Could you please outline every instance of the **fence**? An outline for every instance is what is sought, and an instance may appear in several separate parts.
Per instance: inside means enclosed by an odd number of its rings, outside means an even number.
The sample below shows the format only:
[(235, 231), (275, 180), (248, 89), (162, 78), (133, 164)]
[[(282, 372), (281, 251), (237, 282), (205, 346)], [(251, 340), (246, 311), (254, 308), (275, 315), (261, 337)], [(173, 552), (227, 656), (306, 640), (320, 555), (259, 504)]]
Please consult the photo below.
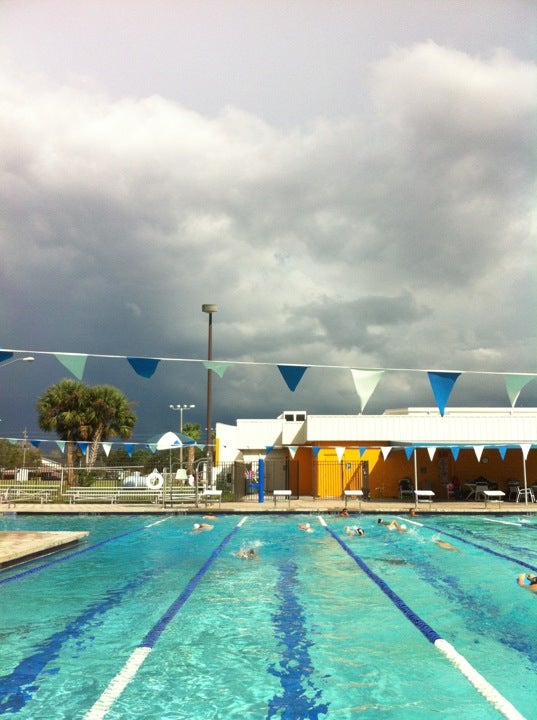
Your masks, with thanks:
[[(344, 489), (362, 489), (366, 498), (369, 494), (368, 462), (341, 463), (336, 461), (316, 462), (306, 470), (294, 461), (265, 459), (263, 463), (264, 469), (264, 492), (270, 496), (274, 490), (290, 489), (294, 498), (306, 496), (337, 499), (342, 497)], [(44, 487), (52, 492), (55, 498), (65, 498), (69, 487), (115, 489), (146, 487), (146, 476), (152, 471), (138, 465), (120, 467), (68, 468), (63, 467), (52, 470), (45, 468), (22, 468), (0, 471), (0, 491), (13, 487), (21, 488), (30, 484), (34, 487)], [(213, 469), (211, 478), (207, 477), (207, 471), (201, 465), (198, 469), (198, 488), (200, 492), (208, 486), (222, 491), (222, 502), (233, 501), (259, 502), (260, 478), (260, 461), (247, 463), (235, 461), (217, 465)], [(170, 472), (164, 467), (161, 471), (164, 482), (165, 491), (184, 485), (184, 474)]]

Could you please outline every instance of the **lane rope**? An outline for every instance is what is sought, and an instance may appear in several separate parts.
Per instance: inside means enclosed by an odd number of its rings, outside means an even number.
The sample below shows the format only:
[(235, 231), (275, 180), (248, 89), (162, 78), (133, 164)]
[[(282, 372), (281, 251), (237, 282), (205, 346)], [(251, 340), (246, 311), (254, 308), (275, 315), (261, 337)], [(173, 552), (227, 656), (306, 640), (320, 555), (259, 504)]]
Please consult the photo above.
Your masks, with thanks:
[(323, 517), (319, 517), (319, 521), (342, 548), (359, 566), (369, 578), (373, 581), (407, 618), (452, 664), (495, 709), (510, 720), (525, 720), (523, 715), (461, 655), (449, 642), (445, 640), (401, 599), (381, 577), (372, 571), (366, 564), (327, 524)]
[(143, 639), (139, 646), (133, 651), (125, 664), (118, 674), (114, 677), (98, 699), (86, 714), (83, 720), (102, 720), (110, 710), (113, 705), (136, 675), (139, 669), (152, 650), (158, 639), (190, 596), (216, 559), (248, 518), (244, 517), (239, 522), (212, 553), (199, 570), (191, 579), (185, 588)]

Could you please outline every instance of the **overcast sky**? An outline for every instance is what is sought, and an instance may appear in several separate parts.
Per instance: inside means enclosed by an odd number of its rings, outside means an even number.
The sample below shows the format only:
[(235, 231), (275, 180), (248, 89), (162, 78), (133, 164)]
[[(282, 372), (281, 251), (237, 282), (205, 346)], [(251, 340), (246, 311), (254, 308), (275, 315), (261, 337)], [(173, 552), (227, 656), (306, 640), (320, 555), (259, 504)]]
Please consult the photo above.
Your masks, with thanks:
[[(366, 367), (536, 373), (536, 206), (537, 4), (532, 0), (270, 0), (3, 0), (0, 5), (0, 144), (1, 264), (0, 347), (24, 350), (204, 359), (207, 353), (207, 318), (201, 303), (215, 303), (213, 357), (219, 359)], [(285, 410), (346, 414), (359, 411), (350, 371), (311, 369), (293, 394), (273, 366), (233, 368), (213, 380), (213, 421), (276, 416)], [(137, 407), (136, 440), (179, 426), (178, 414), (169, 410), (170, 403), (196, 404), (183, 418), (205, 426), (206, 372), (201, 364), (162, 363), (151, 380), (138, 377), (124, 362), (88, 358), (84, 381), (117, 385)], [(35, 398), (69, 373), (53, 357), (37, 355), (36, 363), (0, 368), (0, 436), (38, 435)], [(386, 373), (366, 409), (380, 413), (386, 408), (435, 404), (425, 374)], [(448, 405), (508, 406), (502, 377), (469, 374), (459, 380)], [(536, 380), (522, 391), (518, 405), (537, 404)]]

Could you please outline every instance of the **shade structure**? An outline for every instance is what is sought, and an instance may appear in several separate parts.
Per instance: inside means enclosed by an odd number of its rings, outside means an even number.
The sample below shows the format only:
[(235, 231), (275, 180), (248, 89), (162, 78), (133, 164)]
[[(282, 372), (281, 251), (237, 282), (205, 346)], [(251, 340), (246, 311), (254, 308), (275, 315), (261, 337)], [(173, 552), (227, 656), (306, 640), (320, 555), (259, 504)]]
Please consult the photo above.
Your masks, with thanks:
[(184, 434), (168, 431), (168, 432), (149, 441), (148, 445), (155, 445), (157, 450), (170, 450), (175, 448), (179, 448), (183, 446), (191, 446), (196, 444), (195, 440)]

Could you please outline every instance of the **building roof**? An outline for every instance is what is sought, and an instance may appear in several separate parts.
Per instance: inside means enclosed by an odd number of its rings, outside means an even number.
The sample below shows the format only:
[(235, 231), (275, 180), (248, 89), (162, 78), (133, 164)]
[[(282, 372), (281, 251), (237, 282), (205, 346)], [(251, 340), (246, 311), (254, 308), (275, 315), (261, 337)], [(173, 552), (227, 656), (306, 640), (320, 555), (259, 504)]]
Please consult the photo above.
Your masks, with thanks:
[(437, 408), (407, 408), (387, 411), (381, 415), (310, 415), (300, 411), (285, 411), (279, 418), (259, 420), (237, 420), (236, 426), (220, 426), (226, 437), (226, 442), (234, 444), (237, 449), (244, 450), (268, 447), (330, 444), (350, 446), (371, 445), (392, 445), (465, 446), (488, 445), (499, 446), (510, 445), (537, 444), (537, 408), (449, 408), (442, 417)]

